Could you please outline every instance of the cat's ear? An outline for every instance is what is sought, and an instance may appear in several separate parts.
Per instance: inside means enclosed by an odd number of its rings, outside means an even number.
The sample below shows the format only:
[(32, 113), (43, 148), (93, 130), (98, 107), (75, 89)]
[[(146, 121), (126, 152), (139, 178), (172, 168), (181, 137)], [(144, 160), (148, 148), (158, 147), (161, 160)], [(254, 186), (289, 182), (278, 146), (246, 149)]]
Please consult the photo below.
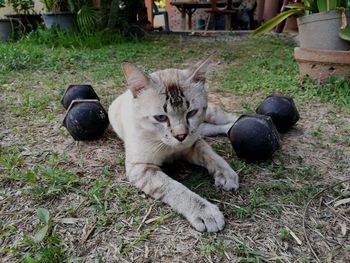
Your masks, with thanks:
[(205, 82), (205, 77), (208, 70), (209, 65), (212, 63), (212, 59), (217, 52), (215, 51), (214, 51), (205, 59), (197, 63), (192, 67), (190, 69), (190, 79), (196, 82)]
[(135, 98), (140, 94), (142, 90), (146, 89), (147, 87), (150, 83), (150, 78), (141, 70), (131, 63), (127, 62), (122, 62), (121, 67), (126, 78), (128, 86), (134, 97)]

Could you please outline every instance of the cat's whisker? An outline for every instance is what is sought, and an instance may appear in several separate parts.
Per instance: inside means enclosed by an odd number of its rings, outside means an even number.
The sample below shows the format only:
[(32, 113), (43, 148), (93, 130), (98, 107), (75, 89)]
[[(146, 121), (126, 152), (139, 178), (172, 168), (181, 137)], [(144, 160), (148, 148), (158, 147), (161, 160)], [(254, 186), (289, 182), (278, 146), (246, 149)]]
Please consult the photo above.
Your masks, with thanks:
[(155, 153), (158, 153), (166, 149), (167, 147), (164, 143), (160, 142), (160, 144), (159, 142), (157, 146), (156, 144)]

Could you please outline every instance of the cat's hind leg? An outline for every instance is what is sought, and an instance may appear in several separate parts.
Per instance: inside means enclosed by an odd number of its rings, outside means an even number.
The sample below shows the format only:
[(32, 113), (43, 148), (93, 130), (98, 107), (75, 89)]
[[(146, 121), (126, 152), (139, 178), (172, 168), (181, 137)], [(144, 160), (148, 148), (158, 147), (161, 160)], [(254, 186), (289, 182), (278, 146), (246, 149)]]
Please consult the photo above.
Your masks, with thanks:
[(229, 113), (226, 112), (215, 106), (211, 105), (209, 105), (207, 109), (205, 117), (204, 122), (214, 124), (221, 125), (231, 123), (233, 124), (237, 119), (238, 118), (236, 115)]
[(227, 133), (231, 127), (232, 127), (233, 123), (223, 124), (222, 125), (207, 123), (202, 123), (199, 127), (199, 133), (203, 136), (214, 136), (222, 134), (227, 134)]
[(201, 124), (199, 128), (199, 133), (203, 136), (213, 136), (221, 134), (227, 134), (227, 133), (237, 119), (238, 118), (234, 114), (228, 113), (215, 106), (209, 106), (206, 112), (204, 123)]

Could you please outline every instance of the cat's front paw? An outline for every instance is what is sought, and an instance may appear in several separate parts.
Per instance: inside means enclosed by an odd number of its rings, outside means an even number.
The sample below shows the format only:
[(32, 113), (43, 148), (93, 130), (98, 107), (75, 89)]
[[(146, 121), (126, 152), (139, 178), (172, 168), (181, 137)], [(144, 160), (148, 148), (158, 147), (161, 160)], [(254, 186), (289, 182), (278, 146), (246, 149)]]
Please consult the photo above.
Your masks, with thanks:
[(223, 214), (222, 213), (217, 206), (210, 203), (206, 201), (204, 202), (200, 202), (199, 200), (198, 205), (189, 219), (190, 222), (195, 229), (201, 232), (216, 232), (221, 231), (224, 227), (225, 223)]
[(219, 171), (214, 174), (215, 181), (215, 185), (220, 189), (224, 190), (225, 191), (237, 191), (239, 187), (239, 179), (237, 174), (231, 169), (227, 169), (223, 171)]

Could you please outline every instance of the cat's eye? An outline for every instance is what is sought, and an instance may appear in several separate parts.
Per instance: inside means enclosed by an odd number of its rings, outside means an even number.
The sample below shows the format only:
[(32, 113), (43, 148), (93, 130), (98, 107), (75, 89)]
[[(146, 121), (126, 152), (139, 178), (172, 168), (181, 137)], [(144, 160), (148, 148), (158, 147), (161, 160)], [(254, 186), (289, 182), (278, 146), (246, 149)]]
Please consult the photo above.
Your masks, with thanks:
[(164, 122), (168, 120), (168, 117), (165, 115), (155, 115), (154, 118), (159, 122)]
[(187, 118), (190, 118), (194, 116), (198, 111), (197, 109), (195, 110), (191, 110), (191, 111), (187, 113)]

